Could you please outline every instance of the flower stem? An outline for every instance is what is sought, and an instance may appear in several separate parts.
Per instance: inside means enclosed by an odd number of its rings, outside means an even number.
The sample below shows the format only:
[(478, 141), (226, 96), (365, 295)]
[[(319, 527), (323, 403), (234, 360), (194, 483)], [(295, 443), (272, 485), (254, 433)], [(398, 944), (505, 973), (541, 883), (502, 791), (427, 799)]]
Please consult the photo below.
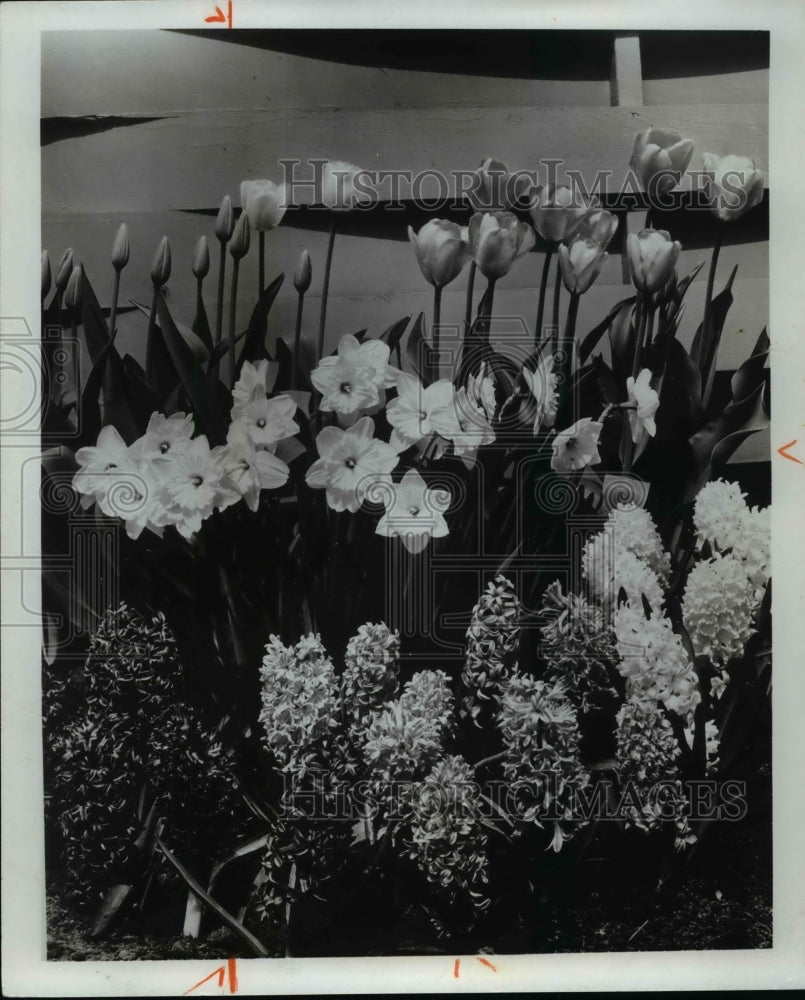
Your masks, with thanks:
[(114, 341), (116, 331), (115, 327), (117, 315), (120, 281), (120, 271), (116, 267), (115, 271), (111, 309), (110, 314), (109, 329), (110, 339)]
[(638, 295), (638, 307), (636, 317), (636, 331), (634, 347), (632, 370), (632, 377), (636, 378), (640, 370), (640, 365), (642, 358), (642, 346), (644, 333), (648, 316), (648, 301), (647, 297), (643, 295)]
[(146, 350), (146, 380), (150, 385), (154, 386), (155, 370), (155, 348), (156, 326), (156, 311), (157, 305), (158, 285), (154, 284), (153, 289), (152, 302), (149, 317)]
[(220, 239), (220, 257), (218, 281), (217, 307), (216, 316), (215, 341), (216, 344), (220, 343), (222, 336), (223, 308), (224, 290), (226, 263), (226, 241)]
[(442, 286), (434, 286), (434, 293), (433, 318), (433, 347), (435, 358), (434, 366), (437, 380), (440, 374), (441, 364), (440, 341), (440, 322), (441, 308)]
[[(710, 380), (709, 373), (712, 366), (711, 357), (711, 348), (712, 302), (715, 278), (720, 252), (724, 237), (725, 229), (724, 224), (720, 224), (712, 253), (707, 283), (705, 304), (702, 325), (701, 350), (699, 358), (699, 369), (703, 379), (702, 390), (703, 398), (702, 403), (706, 406), (709, 399), (709, 389), (707, 384)], [(712, 350), (716, 347), (713, 343)]]
[(301, 336), (301, 330), (304, 296), (304, 292), (300, 291), (298, 295), (298, 300), (295, 331), (293, 349), (291, 379), (291, 389), (297, 389), (299, 366), (299, 355)]
[(258, 240), (258, 299), (261, 297), (265, 286), (265, 232), (260, 230)]
[(471, 325), (472, 315), (472, 310), (474, 287), (475, 276), (477, 268), (476, 262), (472, 259), (470, 265), (466, 298), (465, 313), (465, 329), (469, 330)]
[(534, 345), (536, 349), (542, 338), (542, 326), (544, 314), (544, 309), (547, 286), (548, 275), (552, 256), (554, 252), (554, 244), (550, 243), (544, 256), (539, 292), (537, 316), (535, 326)]
[(230, 378), (233, 385), (235, 381), (235, 369), (236, 365), (235, 348), (235, 325), (237, 298), (237, 291), (239, 267), (239, 260), (233, 257), (233, 262), (230, 305), (229, 318), (229, 347), (228, 345), (230, 368)]
[(558, 336), (559, 321), (560, 301), (562, 282), (561, 271), (559, 262), (559, 258), (557, 255), (555, 273), (555, 282), (553, 296), (553, 303), (552, 324), (555, 331), (557, 331), (556, 336)]
[(332, 260), (334, 244), (336, 233), (336, 217), (333, 215), (330, 228), (323, 283), (322, 296), (320, 315), (318, 337), (318, 352), (317, 357), (319, 361), (322, 359), (324, 349), (326, 314)]

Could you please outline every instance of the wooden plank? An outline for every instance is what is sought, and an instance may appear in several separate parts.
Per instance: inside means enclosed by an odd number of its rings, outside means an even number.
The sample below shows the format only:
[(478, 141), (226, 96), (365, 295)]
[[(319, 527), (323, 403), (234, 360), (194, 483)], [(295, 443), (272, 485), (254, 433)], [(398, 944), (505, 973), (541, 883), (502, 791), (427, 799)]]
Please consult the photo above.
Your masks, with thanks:
[(706, 75), (686, 75), (661, 79), (643, 78), (644, 105), (707, 104), (718, 104), (767, 103), (769, 91), (769, 69), (765, 68), (726, 73), (714, 73)]
[[(472, 170), (491, 151), (513, 169), (537, 169), (536, 156), (554, 159), (579, 172), (590, 187), (599, 171), (608, 173), (610, 189), (618, 189), (626, 177), (634, 133), (653, 124), (674, 126), (695, 142), (697, 151), (736, 152), (752, 156), (768, 178), (768, 110), (765, 104), (642, 108), (475, 108), (381, 111), (281, 111), (266, 113), (243, 111), (196, 112), (52, 144), (42, 151), (43, 204), (48, 211), (143, 211), (216, 206), (226, 191), (236, 194), (241, 178), (271, 176), (280, 180), (279, 159), (343, 159), (373, 170), (439, 171)], [(412, 193), (422, 199), (444, 191), (433, 177)], [(306, 187), (294, 193), (297, 204), (311, 204), (314, 194)], [(562, 165), (557, 174), (559, 180), (567, 179)], [(412, 196), (402, 187), (402, 198)]]
[(621, 107), (635, 107), (643, 105), (643, 84), (639, 35), (633, 34), (615, 38), (614, 43), (612, 74), (612, 94), (611, 105)]

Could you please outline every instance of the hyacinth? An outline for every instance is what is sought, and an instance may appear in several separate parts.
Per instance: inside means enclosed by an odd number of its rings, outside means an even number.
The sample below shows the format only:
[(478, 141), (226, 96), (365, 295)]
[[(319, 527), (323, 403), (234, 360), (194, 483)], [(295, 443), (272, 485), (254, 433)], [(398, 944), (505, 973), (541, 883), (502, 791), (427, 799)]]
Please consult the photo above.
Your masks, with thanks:
[(562, 682), (571, 701), (584, 711), (605, 704), (617, 694), (611, 682), (610, 671), (617, 658), (610, 631), (605, 626), (601, 608), (572, 593), (564, 594), (558, 580), (544, 591), (539, 617), (544, 647), (540, 650), (546, 662), (544, 678), (547, 683)]
[[(200, 858), (217, 856), (242, 820), (236, 783), (229, 759), (215, 732), (206, 728), (183, 699), (182, 670), (174, 638), (160, 614), (147, 619), (123, 603), (105, 613), (91, 640), (84, 667), (67, 675), (51, 667), (44, 674), (45, 712), (46, 799), (49, 816), (60, 835), (59, 848), (68, 890), (80, 907), (95, 907), (112, 887), (140, 877), (148, 860), (134, 846), (141, 829), (137, 814), (139, 799), (146, 782), (159, 804), (159, 815), (165, 822), (163, 838), (192, 870)], [(156, 873), (158, 883), (174, 878), (173, 870), (161, 866)], [(206, 818), (200, 827), (194, 820), (199, 814)]]
[(720, 480), (716, 480), (705, 485), (696, 497), (693, 518), (700, 542), (708, 541), (713, 549), (722, 552), (730, 550), (732, 555), (743, 563), (747, 575), (758, 592), (757, 599), (761, 597), (770, 574), (770, 508), (749, 508), (738, 485)]
[(688, 576), (682, 604), (683, 619), (697, 655), (707, 656), (717, 667), (723, 667), (733, 658), (741, 655), (753, 630), (752, 625), (758, 606), (755, 589), (748, 577), (742, 561), (733, 555), (716, 555), (711, 559), (698, 562)]
[(670, 571), (670, 556), (663, 548), (659, 533), (648, 511), (641, 507), (629, 507), (621, 505), (609, 513), (603, 530), (611, 535), (616, 550), (625, 549), (633, 554), (648, 566), (656, 575), (662, 585), (666, 585)]
[(333, 665), (317, 635), (310, 634), (301, 638), (295, 647), (285, 647), (277, 635), (271, 635), (266, 648), (260, 673), (262, 684), (262, 709), (260, 717), (267, 746), (274, 755), (283, 771), (304, 775), (317, 759), (317, 755), (338, 725), (338, 688)]
[(561, 684), (550, 685), (516, 673), (503, 685), (498, 723), (504, 747), (503, 775), (509, 782), (523, 782), (526, 799), (519, 798), (519, 804), (526, 806), (522, 818), (540, 823), (547, 816), (553, 820), (555, 832), (552, 845), (557, 852), (566, 838), (565, 824), (575, 822), (573, 807), (577, 791), (587, 785), (589, 778), (580, 761), (580, 736), (576, 711)]
[(660, 701), (670, 710), (682, 716), (691, 715), (700, 700), (697, 676), (678, 635), (674, 633), (670, 622), (660, 612), (652, 611), (651, 617), (647, 619), (643, 609), (622, 605), (615, 613), (613, 620), (617, 652), (621, 658), (618, 669), (627, 682), (627, 695), (655, 702)]
[(341, 678), (341, 701), (353, 738), (357, 738), (376, 712), (397, 693), (399, 672), (399, 656), (400, 642), (398, 630), (393, 632), (383, 623), (367, 623), (360, 626), (357, 633), (349, 640), (345, 656), (345, 669)]
[(660, 581), (656, 572), (651, 566), (628, 548), (618, 543), (612, 531), (604, 530), (592, 536), (585, 544), (582, 556), (582, 567), (592, 595), (608, 608), (616, 608), (622, 588), (626, 595), (626, 601), (632, 605), (642, 608), (642, 598), (645, 597), (652, 609), (658, 609), (662, 606), (664, 599)]
[(520, 636), (520, 623), (521, 605), (511, 581), (498, 574), (487, 586), (473, 609), (471, 623), (467, 632), (467, 653), (461, 680), (464, 691), (462, 707), (463, 713), (476, 721), (484, 703), (497, 698), (500, 684), (510, 676), (515, 665)]
[[(706, 770), (708, 774), (717, 772), (719, 766), (720, 742), (720, 733), (717, 725), (714, 720), (707, 720), (705, 724)], [(690, 725), (685, 728), (685, 738), (689, 749), (693, 750), (694, 740), (694, 726)]]
[(617, 713), (617, 756), (622, 786), (631, 786), (624, 792), (626, 823), (645, 830), (655, 828), (665, 819), (679, 819), (685, 802), (681, 784), (678, 780), (678, 760), (680, 748), (668, 720), (656, 704), (638, 697), (630, 697)]
[(404, 854), (414, 861), (429, 881), (447, 892), (450, 897), (467, 892), (475, 905), (482, 909), (489, 902), (481, 887), (487, 882), (486, 834), (480, 821), (482, 804), (472, 768), (461, 756), (449, 756), (437, 764), (417, 788), (412, 804), (410, 831), (404, 839)]

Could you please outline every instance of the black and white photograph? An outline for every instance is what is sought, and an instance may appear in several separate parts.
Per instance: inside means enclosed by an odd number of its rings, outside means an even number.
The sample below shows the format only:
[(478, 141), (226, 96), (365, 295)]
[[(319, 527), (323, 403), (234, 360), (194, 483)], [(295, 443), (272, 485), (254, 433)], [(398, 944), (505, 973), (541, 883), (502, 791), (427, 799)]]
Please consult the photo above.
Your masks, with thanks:
[[(791, 164), (770, 154), (775, 26), (741, 17), (679, 23), (668, 17), (578, 26), (549, 15), (492, 25), (416, 17), (411, 23), (259, 20), (256, 4), (192, 2), (183, 20), (105, 24), (102, 3), (82, 4), (78, 25), (43, 20), (35, 82), (39, 215), (27, 214), (26, 289), (40, 264), (39, 312), (21, 313), (4, 286), (2, 368), (24, 402), (3, 412), (4, 508), (13, 478), (18, 494), (4, 528), (4, 650), (24, 630), (28, 707), (38, 830), (41, 959), (53, 973), (104, 963), (123, 972), (113, 992), (266, 993), (282, 991), (270, 968), (311, 968), (304, 960), (428, 960), (435, 990), (535, 989), (518, 960), (577, 956), (667, 963), (650, 988), (669, 988), (677, 961), (740, 958), (759, 974), (791, 939), (795, 908), (780, 898), (780, 812), (801, 809), (779, 781), (803, 757), (801, 734), (779, 752), (802, 690), (774, 698), (778, 674), (800, 672), (797, 578), (785, 576), (799, 538), (805, 437), (794, 329), (802, 282), (775, 265), (770, 186), (791, 192)], [(802, 943), (788, 975), (765, 985), (803, 986)], [(152, 979), (133, 987), (124, 969), (149, 968)], [(381, 990), (396, 991), (390, 964)]]

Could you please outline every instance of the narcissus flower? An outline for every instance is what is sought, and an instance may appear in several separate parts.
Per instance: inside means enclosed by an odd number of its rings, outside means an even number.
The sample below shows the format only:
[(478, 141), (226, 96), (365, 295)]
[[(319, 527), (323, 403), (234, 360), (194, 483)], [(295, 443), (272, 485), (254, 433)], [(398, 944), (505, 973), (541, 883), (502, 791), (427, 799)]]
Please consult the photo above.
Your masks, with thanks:
[(316, 438), (316, 445), (320, 458), (315, 461), (306, 474), (306, 483), (313, 488), (326, 488), (327, 504), (334, 510), (356, 512), (373, 484), (379, 481), (387, 485), (391, 483), (390, 472), (399, 462), (398, 453), (388, 444), (374, 438), (374, 424), (370, 416), (364, 416), (347, 430), (331, 426), (323, 428)]
[(286, 188), (284, 184), (278, 185), (268, 179), (242, 181), (240, 187), (241, 207), (247, 216), (251, 227), (257, 231), (268, 231), (278, 226), (287, 208)]
[(397, 387), (398, 396), (386, 406), (386, 416), (393, 429), (389, 443), (399, 452), (437, 431), (432, 421), (433, 414), (452, 405), (454, 391), (452, 383), (446, 379), (439, 380), (425, 388), (417, 378), (407, 373), (403, 373), (398, 376)]
[(533, 189), (529, 209), (534, 227), (543, 239), (551, 243), (557, 243), (567, 239), (575, 233), (589, 212), (590, 206), (579, 194), (573, 192), (568, 186), (551, 184)]
[(337, 354), (322, 359), (311, 375), (312, 384), (322, 393), (321, 409), (344, 415), (357, 415), (362, 411), (380, 405), (382, 391), (396, 384), (400, 371), (388, 365), (390, 351), (388, 345), (377, 339), (361, 343), (352, 335), (345, 335), (340, 341)]
[(553, 427), (558, 407), (557, 378), (553, 373), (554, 361), (554, 355), (541, 359), (536, 370), (523, 369), (523, 376), (536, 402), (536, 412), (534, 422), (534, 434), (537, 434), (542, 427), (549, 428)]
[(647, 294), (651, 294), (663, 288), (672, 276), (681, 250), (681, 244), (677, 241), (673, 241), (666, 230), (644, 229), (639, 232), (630, 234), (627, 239), (627, 256), (633, 283), (638, 290)]
[(489, 422), (493, 419), (497, 406), (495, 391), (495, 381), (493, 375), (486, 372), (486, 362), (482, 362), (477, 375), (469, 375), (467, 383), (467, 394), (470, 401), (482, 408)]
[(293, 418), (298, 404), (288, 395), (279, 395), (270, 399), (256, 395), (249, 402), (237, 407), (237, 419), (244, 424), (256, 447), (268, 449), (279, 441), (292, 436), (299, 431), (299, 427)]
[(175, 457), (161, 481), (163, 502), (175, 522), (178, 532), (188, 539), (201, 528), (202, 521), (211, 516), (215, 508), (222, 508), (239, 499), (240, 495), (222, 474), (217, 460), (210, 448), (206, 436), (201, 435), (191, 441), (187, 448)]
[(136, 461), (144, 463), (168, 460), (185, 451), (189, 445), (193, 435), (194, 427), (192, 415), (179, 412), (167, 417), (163, 413), (156, 412), (151, 415), (145, 434), (131, 445), (131, 453)]
[(333, 210), (340, 211), (346, 211), (361, 203), (365, 203), (371, 199), (371, 194), (359, 183), (356, 187), (356, 181), (363, 172), (362, 168), (342, 161), (330, 161), (323, 165), (321, 188), (321, 194), (322, 204)]
[(254, 398), (263, 398), (272, 390), (278, 368), (277, 364), (262, 359), (255, 363), (247, 361), (243, 364), (239, 377), (233, 388), (232, 393), (233, 402), (232, 415), (233, 420), (239, 419), (240, 409), (243, 405), (250, 403)]
[(114, 426), (108, 425), (100, 430), (96, 445), (79, 448), (75, 455), (79, 468), (72, 481), (73, 488), (82, 494), (81, 505), (86, 509), (96, 502), (109, 517), (115, 515), (103, 509), (106, 493), (114, 483), (116, 472), (137, 472), (137, 465), (124, 440)]
[(652, 195), (662, 195), (667, 193), (677, 185), (690, 162), (694, 146), (693, 141), (683, 138), (677, 130), (652, 127), (636, 135), (630, 165), (637, 175), (645, 191)]
[(417, 470), (408, 470), (399, 483), (393, 484), (385, 503), (386, 512), (377, 525), (376, 534), (387, 537), (399, 537), (408, 551), (415, 554), (421, 552), (433, 537), (442, 537), (450, 533), (443, 514), (450, 504), (450, 495), (445, 489), (429, 489)]
[(237, 492), (238, 497), (230, 497), (227, 506), (242, 497), (253, 512), (258, 509), (261, 489), (277, 489), (287, 482), (289, 471), (287, 464), (267, 450), (257, 450), (246, 427), (238, 421), (231, 423), (228, 431), (226, 445), (213, 449), (214, 458), (218, 463), (222, 476), (228, 480)]
[(421, 228), (417, 235), (409, 225), (408, 236), (414, 248), (419, 265), (423, 275), (428, 282), (438, 288), (444, 287), (456, 278), (469, 259), (470, 255), (469, 247), (462, 237), (462, 230), (457, 224), (446, 220), (432, 219)]
[(432, 413), (432, 426), (441, 436), (452, 442), (455, 455), (459, 456), (468, 468), (473, 468), (478, 448), (495, 441), (495, 434), (483, 409), (470, 399), (466, 389), (462, 387), (456, 392), (450, 404)]
[(599, 274), (609, 254), (596, 241), (575, 236), (568, 247), (562, 243), (559, 247), (559, 263), (564, 284), (568, 291), (574, 294), (582, 294), (587, 291)]
[(754, 160), (747, 157), (732, 155), (720, 157), (711, 153), (702, 153), (705, 171), (705, 187), (711, 209), (718, 218), (724, 221), (734, 221), (742, 216), (761, 201), (764, 193), (765, 181), (763, 173), (756, 169)]
[(659, 397), (656, 391), (650, 385), (652, 374), (649, 369), (642, 369), (636, 379), (630, 375), (626, 381), (628, 400), (636, 408), (627, 410), (630, 424), (633, 443), (637, 443), (642, 440), (645, 435), (654, 436), (656, 431), (655, 415), (659, 406)]
[(603, 427), (601, 423), (585, 416), (568, 428), (558, 433), (552, 444), (553, 453), (551, 463), (553, 469), (560, 472), (577, 471), (600, 461), (598, 449), (598, 440)]
[(508, 273), (513, 264), (533, 247), (536, 241), (533, 230), (526, 223), (518, 221), (517, 217), (509, 212), (482, 213), (478, 212), (471, 217), (468, 229), (468, 237), (471, 254), (481, 272), (490, 280), (496, 280)]

